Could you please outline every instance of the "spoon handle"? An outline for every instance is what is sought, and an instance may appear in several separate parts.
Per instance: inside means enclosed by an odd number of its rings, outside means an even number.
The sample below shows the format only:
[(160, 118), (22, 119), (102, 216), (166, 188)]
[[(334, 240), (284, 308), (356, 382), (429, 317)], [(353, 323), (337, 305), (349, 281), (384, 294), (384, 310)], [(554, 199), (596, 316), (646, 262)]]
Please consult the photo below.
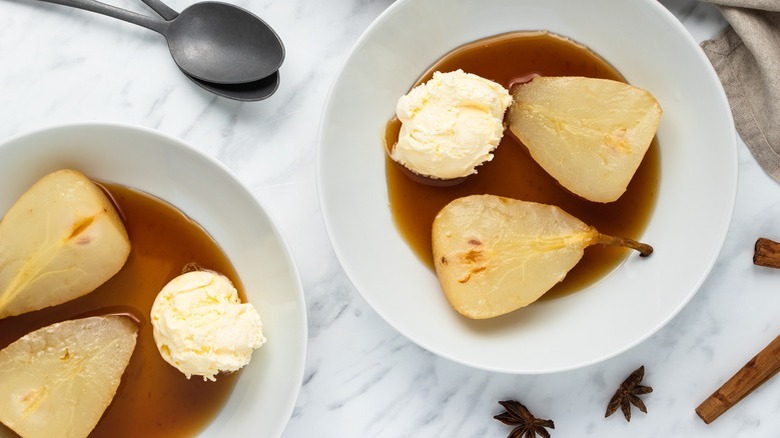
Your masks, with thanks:
[(97, 13), (103, 15), (141, 26), (159, 33), (165, 35), (169, 23), (165, 21), (123, 9), (94, 0), (39, 0), (45, 2), (63, 5)]
[(160, 0), (142, 0), (143, 2), (168, 22), (174, 19), (179, 15), (178, 12), (169, 7)]

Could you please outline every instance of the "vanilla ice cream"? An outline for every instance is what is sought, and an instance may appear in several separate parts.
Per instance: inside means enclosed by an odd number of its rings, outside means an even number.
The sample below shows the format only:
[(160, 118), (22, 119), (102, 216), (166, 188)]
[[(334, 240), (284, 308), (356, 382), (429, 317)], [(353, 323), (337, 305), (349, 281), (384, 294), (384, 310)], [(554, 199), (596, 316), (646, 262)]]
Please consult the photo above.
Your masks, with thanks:
[(188, 379), (193, 375), (201, 376), (206, 380), (214, 380), (217, 373), (236, 371), (249, 363), (252, 353), (265, 342), (260, 316), (251, 304), (241, 302), (236, 289), (227, 277), (209, 271), (193, 271), (181, 275), (170, 281), (158, 294), (151, 309), (151, 318), (154, 339), (162, 358), (185, 374)]
[(459, 70), (447, 73), (435, 72), (429, 81), (416, 87), (398, 100), (395, 114), (402, 124), (397, 143), (390, 153), (391, 158), (415, 173), (437, 179), (454, 179), (476, 173), (476, 166), (493, 159), (492, 151), (498, 146), (504, 131), (503, 120), (504, 114), (512, 100), (508, 91), (499, 84), (476, 75)]

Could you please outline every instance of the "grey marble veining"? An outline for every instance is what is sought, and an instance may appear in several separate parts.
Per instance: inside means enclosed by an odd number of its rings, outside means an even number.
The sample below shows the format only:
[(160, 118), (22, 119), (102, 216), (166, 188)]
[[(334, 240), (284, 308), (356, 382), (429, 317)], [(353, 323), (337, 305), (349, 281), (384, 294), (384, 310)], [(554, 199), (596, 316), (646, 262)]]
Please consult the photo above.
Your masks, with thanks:
[[(227, 165), (260, 199), (286, 236), (301, 272), (309, 314), (309, 346), (303, 385), (284, 437), (501, 437), (510, 429), (491, 417), (502, 411), (497, 400), (520, 399), (538, 415), (555, 419), (554, 437), (780, 437), (780, 377), (770, 381), (710, 426), (695, 416), (694, 408), (775, 336), (779, 329), (780, 272), (751, 265), (752, 246), (758, 236), (780, 238), (780, 187), (765, 175), (740, 141), (738, 198), (729, 234), (713, 272), (690, 303), (672, 321), (652, 337), (616, 358), (578, 370), (542, 376), (515, 376), (477, 370), (442, 359), (416, 346), (385, 323), (363, 300), (344, 275), (332, 251), (320, 215), (315, 182), (315, 150), (319, 118), (329, 87), (350, 49), (363, 30), (390, 4), (390, 0), (273, 1), (269, 0), (234, 0), (264, 18), (279, 32), (287, 48), (280, 89), (271, 99), (260, 103), (238, 103), (210, 96), (185, 79), (171, 60), (164, 39), (150, 31), (105, 17), (31, 0), (0, 0), (0, 138), (55, 124), (77, 121), (114, 121), (150, 127), (190, 143)], [(645, 382), (655, 390), (644, 398), (650, 413), (636, 413), (629, 424), (618, 414), (604, 420), (605, 405), (621, 380), (641, 363), (647, 367)], [(691, 0), (662, 0), (699, 42), (720, 32), (725, 24), (714, 7)], [(147, 13), (147, 9), (137, 1), (117, 0), (109, 3)], [(179, 11), (191, 2), (171, 0), (169, 4)]]

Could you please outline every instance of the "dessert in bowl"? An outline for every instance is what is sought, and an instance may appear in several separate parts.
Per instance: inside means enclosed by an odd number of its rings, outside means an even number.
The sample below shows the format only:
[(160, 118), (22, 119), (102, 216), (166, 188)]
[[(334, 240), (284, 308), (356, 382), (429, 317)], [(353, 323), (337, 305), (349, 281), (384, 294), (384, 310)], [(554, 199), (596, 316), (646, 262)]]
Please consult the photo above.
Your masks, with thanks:
[[(399, 1), (378, 18), (358, 41), (333, 86), (321, 122), (318, 156), (318, 183), (326, 227), (339, 260), (356, 289), (386, 321), (419, 345), (444, 357), (479, 368), (512, 373), (544, 373), (576, 368), (607, 359), (646, 339), (666, 323), (690, 300), (714, 264), (728, 229), (736, 191), (736, 137), (725, 96), (712, 68), (696, 43), (675, 18), (657, 2), (589, 2), (587, 15), (578, 1), (502, 1), (449, 3), (435, 0)], [(644, 158), (650, 165), (637, 223), (628, 236), (653, 245), (655, 252), (648, 258), (623, 255), (596, 276), (567, 292), (490, 320), (473, 321), (460, 315), (449, 306), (434, 272), (429, 248), (412, 245), (396, 211), (391, 178), (406, 178), (387, 162), (383, 137), (387, 121), (393, 117), (399, 97), (406, 94), (443, 57), (458, 48), (489, 37), (521, 31), (554, 33), (594, 52), (626, 82), (651, 93), (663, 109), (656, 140)], [(565, 64), (567, 53), (509, 51), (504, 54), (509, 64), (521, 57), (530, 65), (556, 55)], [(481, 168), (506, 161), (510, 150), (502, 143), (495, 151), (495, 158)], [(478, 67), (454, 63), (446, 69), (477, 73)], [(429, 214), (423, 198), (409, 216)], [(478, 166), (477, 173), (448, 191), (468, 183), (483, 171)], [(533, 71), (516, 71), (518, 78)]]
[[(205, 436), (242, 435), (253, 433), (279, 437), (291, 413), (302, 381), (306, 340), (306, 317), (301, 285), (290, 252), (273, 222), (248, 189), (224, 166), (180, 141), (146, 129), (126, 125), (85, 123), (59, 126), (17, 136), (0, 144), (0, 167), (4, 182), (0, 197), (0, 212), (9, 213), (43, 176), (79, 172), (104, 189), (127, 231), (131, 252), (119, 271), (100, 285), (79, 298), (1, 319), (3, 347), (43, 326), (53, 332), (61, 321), (86, 321), (110, 314), (134, 321), (137, 342), (111, 402), (93, 432), (92, 436), (167, 436), (178, 434)], [(177, 361), (172, 339), (181, 328), (166, 318), (166, 336), (154, 341), (153, 319), (164, 319), (166, 311), (150, 313), (157, 293), (168, 300), (176, 292), (201, 288), (216, 283), (219, 290), (207, 292), (222, 306), (216, 313), (251, 322), (253, 344), (241, 347), (240, 360), (203, 370), (196, 366), (175, 367)], [(199, 303), (186, 309), (201, 313), (177, 318), (199, 322), (195, 336), (210, 340), (209, 325), (229, 330), (230, 321), (209, 322)], [(102, 233), (87, 233), (95, 221), (85, 221), (71, 233), (76, 248), (100, 241)], [(203, 353), (209, 346), (196, 347), (197, 361), (211, 360)], [(189, 277), (197, 270), (196, 280), (170, 282), (179, 276)], [(3, 427), (0, 436), (15, 436)], [(161, 354), (168, 347), (174, 358)], [(145, 412), (148, 404), (156, 412)]]

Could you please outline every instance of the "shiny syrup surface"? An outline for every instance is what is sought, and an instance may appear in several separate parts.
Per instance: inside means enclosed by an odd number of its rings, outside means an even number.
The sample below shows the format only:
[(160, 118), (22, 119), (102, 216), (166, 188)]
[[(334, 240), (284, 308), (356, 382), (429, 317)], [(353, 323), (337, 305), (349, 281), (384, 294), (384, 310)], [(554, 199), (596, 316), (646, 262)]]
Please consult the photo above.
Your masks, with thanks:
[[(157, 294), (166, 283), (181, 273), (184, 266), (190, 263), (219, 272), (230, 278), (244, 299), (242, 287), (232, 265), (217, 244), (202, 228), (169, 204), (150, 196), (120, 185), (103, 184), (113, 197), (123, 216), (131, 244), (131, 254), (120, 272), (92, 293), (64, 304), (21, 315), (0, 320), (0, 349), (29, 332), (56, 322), (80, 317), (112, 313), (129, 313), (141, 322), (136, 348), (124, 374), (116, 395), (90, 437), (141, 437), (145, 438), (191, 436), (197, 435), (219, 412), (235, 383), (238, 374), (217, 376), (217, 382), (205, 382), (195, 375), (188, 381), (185, 376), (162, 359), (154, 342), (148, 314)], [(0, 425), (0, 436), (11, 433)]]
[[(617, 201), (605, 204), (591, 202), (572, 194), (563, 188), (532, 159), (524, 146), (511, 135), (507, 129), (492, 161), (480, 166), (476, 175), (471, 175), (462, 184), (446, 187), (436, 187), (416, 182), (392, 160), (386, 158), (386, 175), (390, 207), (395, 223), (401, 234), (419, 258), (432, 269), (431, 229), (435, 214), (453, 199), (474, 194), (490, 194), (529, 201), (556, 205), (605, 234), (637, 239), (646, 226), (654, 208), (660, 173), (659, 148), (655, 139), (626, 191)], [(586, 48), (567, 39), (544, 32), (516, 32), (479, 40), (456, 49), (435, 63), (412, 87), (427, 81), (435, 71), (447, 72), (459, 69), (487, 78), (507, 87), (518, 79), (536, 74), (546, 76), (582, 76), (625, 81), (619, 73), (603, 59)], [(583, 288), (601, 278), (617, 266), (630, 250), (594, 246), (587, 249), (583, 258), (569, 273), (565, 279), (543, 297), (548, 299), (561, 296)], [(400, 122), (394, 118), (388, 122), (385, 133), (385, 146), (397, 143)]]

